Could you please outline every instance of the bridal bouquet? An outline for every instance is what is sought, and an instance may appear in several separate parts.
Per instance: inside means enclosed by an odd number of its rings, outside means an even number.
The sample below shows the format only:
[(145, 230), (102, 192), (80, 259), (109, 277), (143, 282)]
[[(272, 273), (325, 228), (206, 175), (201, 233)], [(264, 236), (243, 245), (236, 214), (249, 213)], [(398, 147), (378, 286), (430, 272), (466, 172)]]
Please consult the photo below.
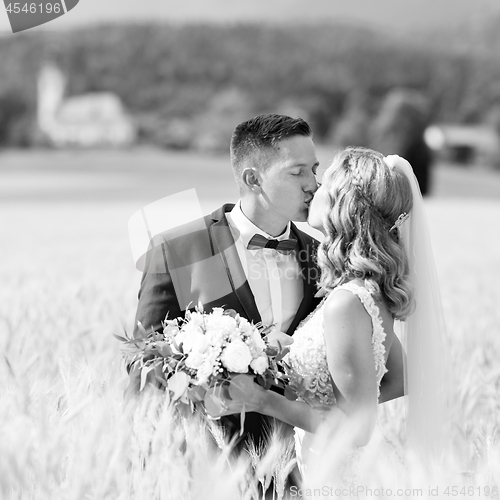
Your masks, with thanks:
[(279, 363), (288, 350), (280, 341), (280, 337), (275, 334), (272, 326), (254, 325), (234, 311), (215, 307), (211, 313), (204, 313), (201, 304), (192, 312), (186, 311), (185, 317), (163, 321), (163, 332), (147, 331), (139, 324), (140, 337), (134, 338), (115, 336), (125, 344), (125, 357), (131, 368), (139, 368), (141, 372), (140, 391), (148, 381), (154, 381), (166, 390), (167, 397), (176, 405), (193, 410), (195, 403), (202, 403), (210, 416), (216, 418), (224, 412), (227, 399), (244, 402), (253, 389), (253, 380), (268, 390), (273, 385), (284, 388), (284, 376)]

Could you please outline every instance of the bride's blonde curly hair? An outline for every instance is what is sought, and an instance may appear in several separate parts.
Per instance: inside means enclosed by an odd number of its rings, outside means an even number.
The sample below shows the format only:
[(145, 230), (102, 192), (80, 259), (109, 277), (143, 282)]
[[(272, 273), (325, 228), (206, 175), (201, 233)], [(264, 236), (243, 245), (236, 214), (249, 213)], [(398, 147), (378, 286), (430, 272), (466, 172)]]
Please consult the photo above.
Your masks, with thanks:
[(339, 153), (325, 173), (323, 181), (328, 207), (323, 216), (323, 220), (326, 236), (318, 251), (318, 263), (321, 269), (320, 288), (326, 292), (344, 283), (357, 278), (365, 280), (365, 284), (383, 299), (395, 319), (403, 320), (414, 311), (413, 291), (408, 280), (409, 265), (406, 253), (400, 242), (398, 228), (393, 228), (395, 222), (402, 213), (410, 213), (413, 203), (411, 187), (405, 174), (386, 165), (381, 154), (371, 149), (350, 147)]

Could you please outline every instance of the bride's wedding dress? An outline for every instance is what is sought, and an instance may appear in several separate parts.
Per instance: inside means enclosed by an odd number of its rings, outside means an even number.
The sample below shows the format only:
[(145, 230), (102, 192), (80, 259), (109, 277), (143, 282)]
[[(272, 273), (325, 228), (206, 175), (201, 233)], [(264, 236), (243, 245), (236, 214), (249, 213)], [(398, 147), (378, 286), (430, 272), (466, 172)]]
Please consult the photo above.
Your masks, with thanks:
[[(323, 326), (323, 313), (326, 296), (320, 305), (298, 327), (293, 336), (294, 340), (286, 359), (292, 370), (292, 377), (297, 374), (297, 380), (303, 380), (303, 389), (307, 390), (307, 403), (323, 408), (336, 405), (336, 401), (332, 383), (332, 378), (327, 364), (326, 349)], [(368, 288), (350, 282), (338, 287), (330, 293), (335, 293), (339, 290), (347, 290), (357, 296), (372, 319), (372, 348), (379, 396), (380, 394), (380, 383), (387, 370), (385, 363), (385, 348), (383, 343), (386, 337), (379, 309)], [(304, 478), (308, 472), (308, 464), (310, 460), (327, 459), (324, 451), (329, 449), (324, 442), (320, 444), (321, 452), (318, 448), (317, 436), (295, 427), (296, 456), (299, 468)], [(342, 482), (350, 484), (358, 484), (359, 465), (363, 456), (366, 452), (365, 448), (357, 448), (348, 455), (343, 462)], [(384, 455), (384, 459), (389, 459), (388, 455), (393, 455), (390, 461), (401, 462), (392, 444), (386, 441), (377, 428), (368, 447), (372, 453), (375, 448)]]

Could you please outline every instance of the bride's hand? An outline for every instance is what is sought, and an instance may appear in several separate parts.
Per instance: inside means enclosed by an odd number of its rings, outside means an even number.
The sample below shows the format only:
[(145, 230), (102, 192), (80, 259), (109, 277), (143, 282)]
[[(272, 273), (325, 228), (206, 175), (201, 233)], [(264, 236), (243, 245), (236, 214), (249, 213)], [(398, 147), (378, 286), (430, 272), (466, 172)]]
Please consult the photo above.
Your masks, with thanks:
[(243, 411), (248, 412), (260, 412), (264, 406), (268, 396), (268, 391), (253, 381), (253, 377), (246, 375), (238, 375), (236, 380), (241, 383), (226, 385), (222, 387), (217, 391), (217, 395), (222, 401), (223, 408), (215, 415), (211, 416), (216, 417), (225, 416), (235, 414), (239, 414)]

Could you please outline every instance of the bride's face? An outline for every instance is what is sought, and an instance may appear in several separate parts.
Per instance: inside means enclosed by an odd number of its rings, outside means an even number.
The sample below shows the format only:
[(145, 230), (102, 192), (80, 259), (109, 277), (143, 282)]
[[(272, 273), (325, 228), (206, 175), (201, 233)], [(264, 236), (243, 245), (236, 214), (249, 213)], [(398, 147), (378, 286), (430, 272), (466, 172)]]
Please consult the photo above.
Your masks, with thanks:
[(315, 193), (309, 209), (308, 220), (309, 225), (315, 229), (319, 230), (324, 233), (323, 221), (323, 216), (328, 207), (328, 199), (326, 191), (326, 188), (322, 185)]

